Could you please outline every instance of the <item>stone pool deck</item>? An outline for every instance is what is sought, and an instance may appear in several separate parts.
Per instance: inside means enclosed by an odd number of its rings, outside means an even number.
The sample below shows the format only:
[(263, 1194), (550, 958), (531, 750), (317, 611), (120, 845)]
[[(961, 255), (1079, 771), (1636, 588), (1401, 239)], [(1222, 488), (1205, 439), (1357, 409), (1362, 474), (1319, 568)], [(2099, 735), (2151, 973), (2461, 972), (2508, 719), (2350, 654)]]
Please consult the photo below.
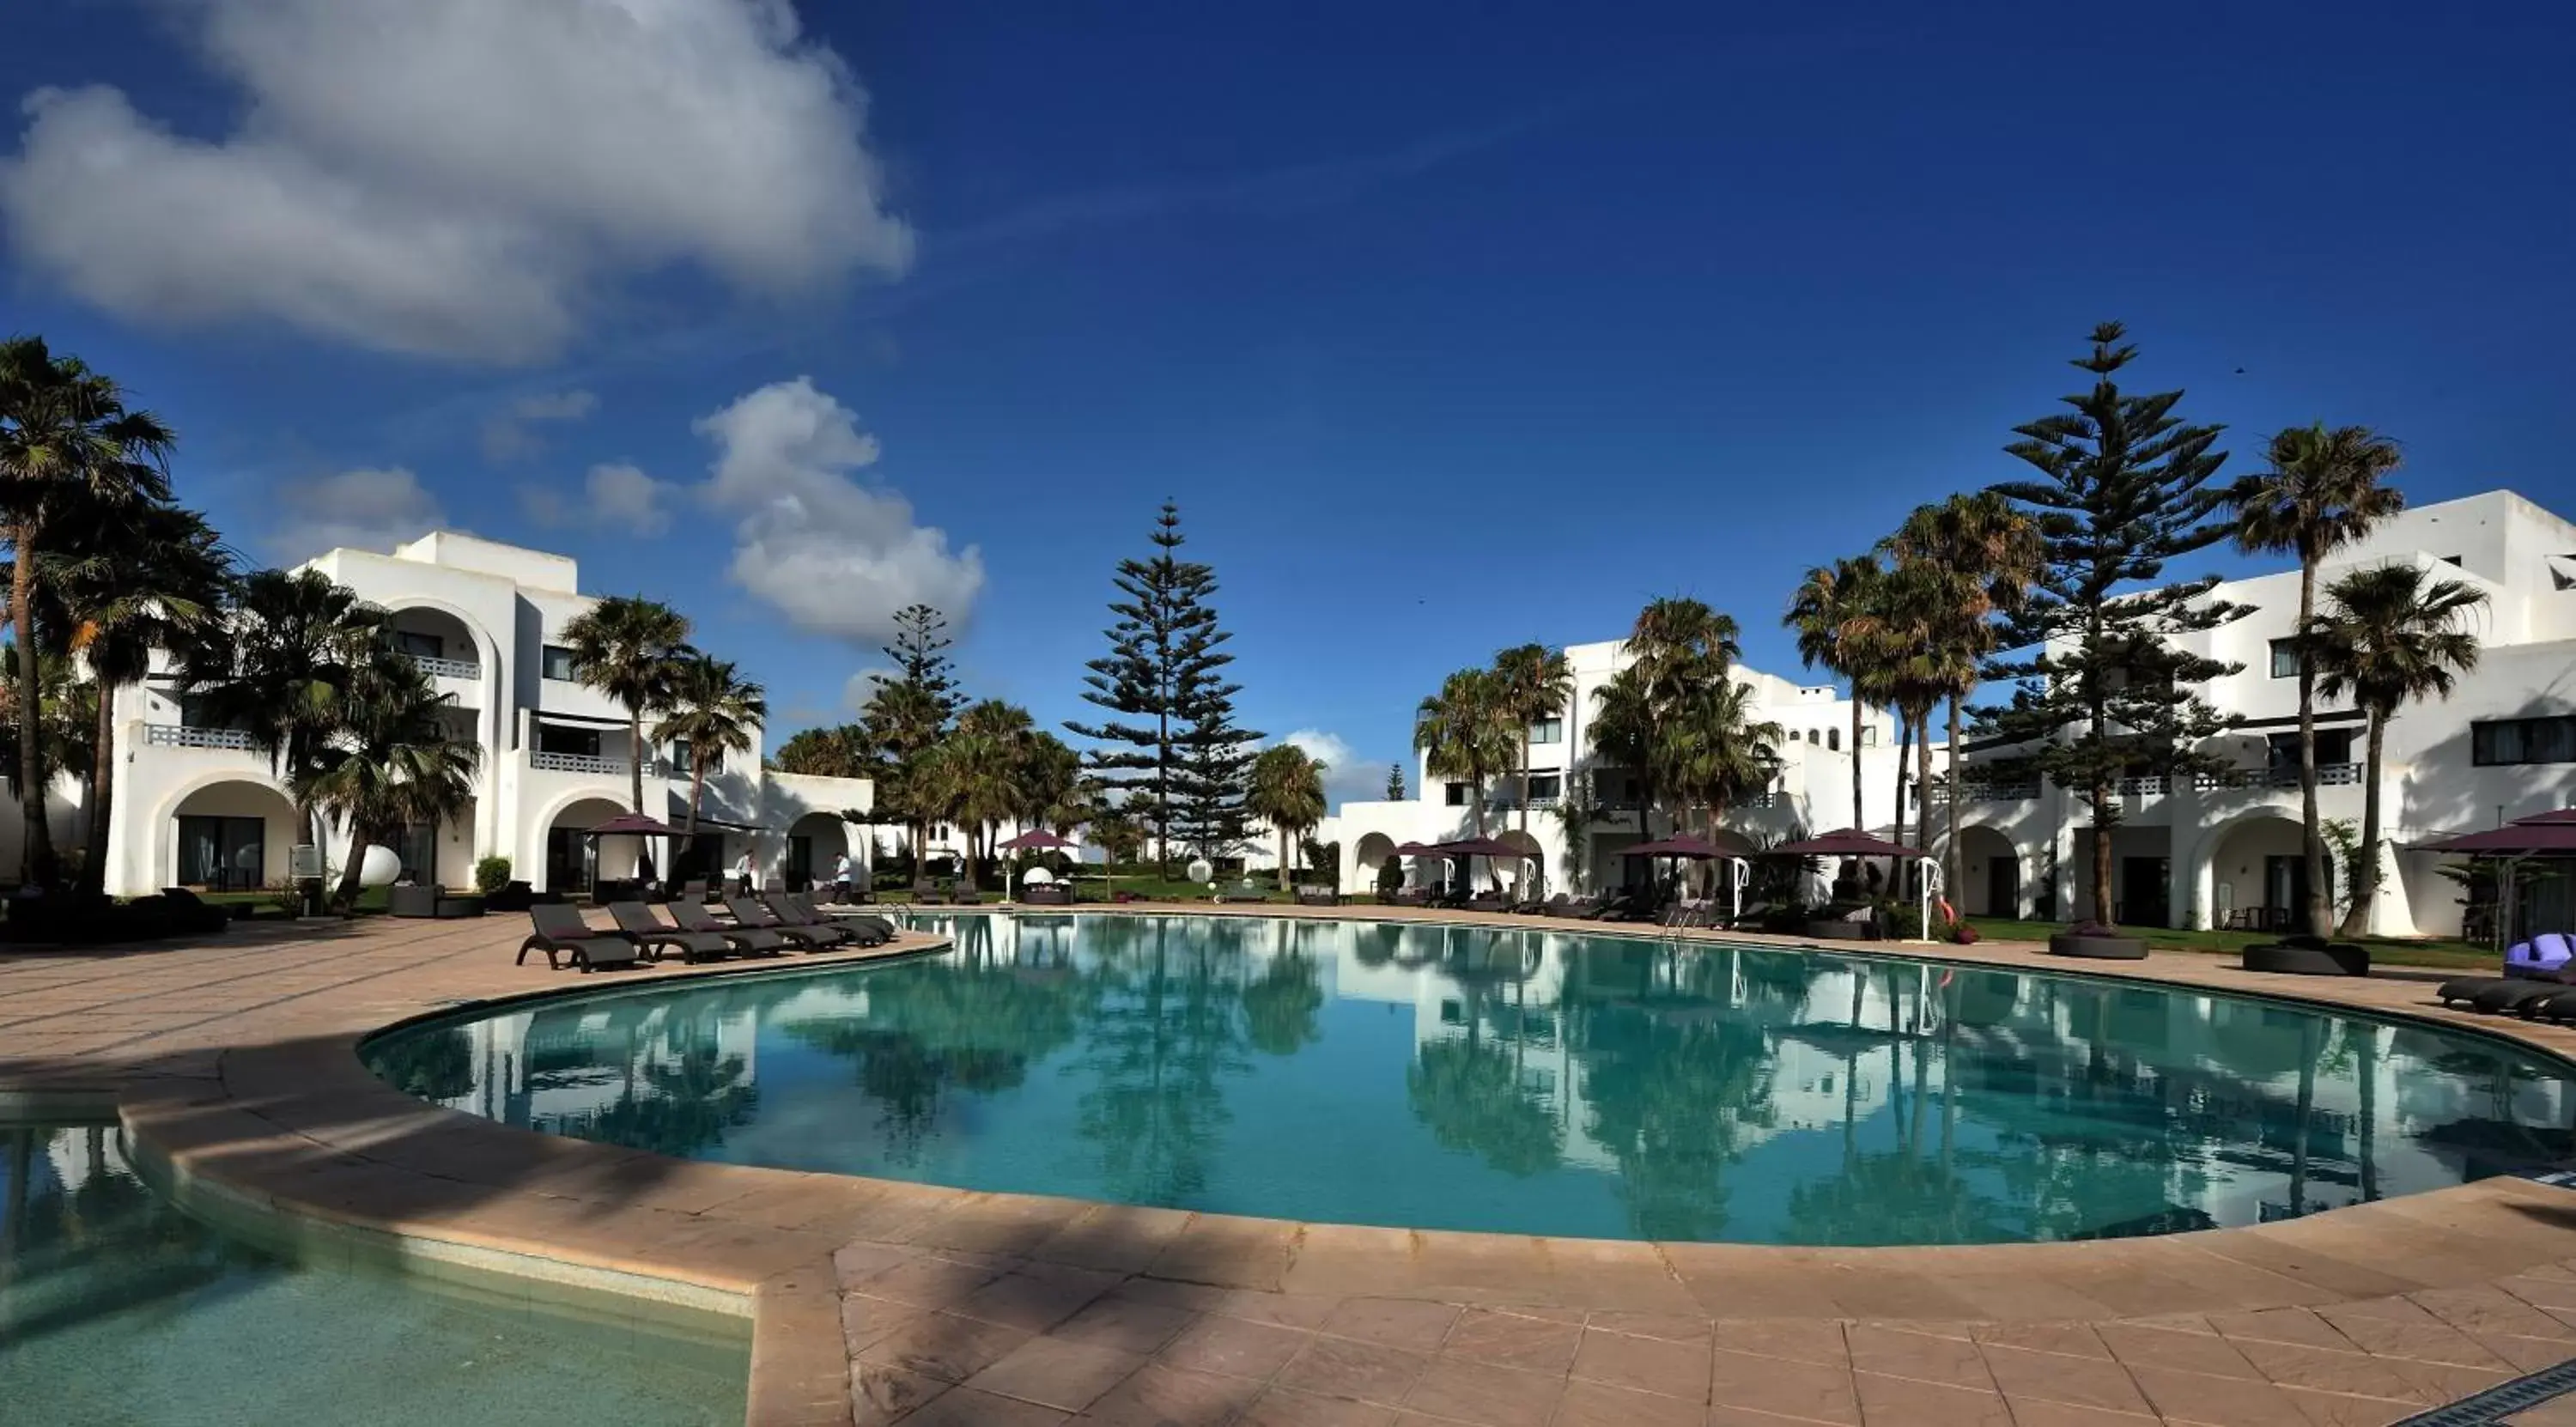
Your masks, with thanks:
[[(138, 1152), (187, 1188), (400, 1245), (416, 1257), (751, 1317), (753, 1424), (1103, 1424), (1517, 1427), (1995, 1424), (1999, 1427), (2258, 1427), (2392, 1422), (2576, 1356), (2576, 1192), (2501, 1179), (2253, 1228), (2102, 1243), (1846, 1250), (1565, 1240), (1299, 1224), (688, 1162), (514, 1130), (410, 1100), (366, 1074), (353, 1049), (369, 1030), (464, 1003), (765, 968), (667, 966), (592, 977), (511, 963), (522, 919), (243, 928), (220, 940), (143, 948), (0, 953), (0, 1102), (21, 1112), (115, 1109)], [(2288, 996), (2494, 1031), (2576, 1058), (2576, 1032), (2438, 1010), (2418, 972), (2338, 982), (2252, 976), (2202, 955), (2072, 966), (2009, 943), (1967, 948), (1832, 947)], [(1530, 919), (1382, 910), (1158, 908), (1128, 909), (1535, 925)], [(2504, 1420), (2576, 1427), (2576, 1398)], [(879, 957), (937, 946), (917, 933)]]

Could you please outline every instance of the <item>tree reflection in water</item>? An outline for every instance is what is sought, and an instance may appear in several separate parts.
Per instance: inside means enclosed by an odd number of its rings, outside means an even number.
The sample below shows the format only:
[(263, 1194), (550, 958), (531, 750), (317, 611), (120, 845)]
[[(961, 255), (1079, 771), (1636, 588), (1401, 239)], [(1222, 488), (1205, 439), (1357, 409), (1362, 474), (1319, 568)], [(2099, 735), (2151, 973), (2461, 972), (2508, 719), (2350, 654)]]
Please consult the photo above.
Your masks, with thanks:
[[(659, 1151), (1225, 1212), (1526, 1232), (1828, 1244), (2053, 1240), (2257, 1222), (2450, 1183), (2563, 1155), (2576, 1095), (2542, 1063), (2509, 1048), (2252, 1001), (1936, 965), (1599, 936), (1534, 919), (1525, 930), (1110, 914), (1079, 918), (956, 918), (957, 950), (920, 962), (615, 996), (390, 1041), (370, 1054), (404, 1088), (507, 1119)], [(783, 1133), (743, 1133), (775, 1115)]]

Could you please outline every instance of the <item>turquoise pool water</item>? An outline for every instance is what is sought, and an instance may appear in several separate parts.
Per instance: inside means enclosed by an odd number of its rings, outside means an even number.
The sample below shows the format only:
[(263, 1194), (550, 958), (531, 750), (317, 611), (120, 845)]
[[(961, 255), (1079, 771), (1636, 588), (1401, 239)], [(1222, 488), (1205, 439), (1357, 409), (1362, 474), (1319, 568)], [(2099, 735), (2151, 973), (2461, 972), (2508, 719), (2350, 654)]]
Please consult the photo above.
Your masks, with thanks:
[(419, 1094), (511, 1124), (686, 1157), (1263, 1216), (1397, 1226), (1564, 1235), (1851, 1245), (2059, 1240), (2251, 1224), (2556, 1161), (2568, 1152), (2576, 1099), (2559, 1063), (2482, 1038), (2220, 996), (2010, 972), (1514, 930), (1210, 917), (953, 918), (957, 950), (910, 963), (644, 989), (403, 1031), (369, 1049), (379, 1072)]
[(440, 1285), (356, 1269), (306, 1269), (207, 1227), (160, 1199), (128, 1166), (113, 1127), (0, 1126), (0, 1421), (62, 1427), (268, 1427), (284, 1424), (439, 1424), (443, 1427), (736, 1427), (745, 1413), (747, 1342), (713, 1342), (570, 1318)]

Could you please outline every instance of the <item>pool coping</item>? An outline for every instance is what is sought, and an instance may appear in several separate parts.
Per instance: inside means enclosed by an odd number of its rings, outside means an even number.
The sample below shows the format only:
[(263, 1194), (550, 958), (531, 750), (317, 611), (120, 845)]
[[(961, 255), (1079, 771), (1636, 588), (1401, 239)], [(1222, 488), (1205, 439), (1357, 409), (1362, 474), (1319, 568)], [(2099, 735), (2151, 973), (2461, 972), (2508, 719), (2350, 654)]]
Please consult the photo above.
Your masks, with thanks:
[[(358, 1057), (365, 1042), (406, 1025), (597, 994), (586, 981), (343, 1020), (325, 1035), (282, 1046), (232, 1045), (211, 1088), (157, 1078), (127, 1084), (117, 1104), (130, 1143), (183, 1191), (384, 1239), (394, 1255), (424, 1266), (626, 1297), (639, 1315), (737, 1313), (752, 1320), (751, 1422), (849, 1424), (854, 1415), (835, 1254), (859, 1244), (1081, 1264), (1087, 1225), (1106, 1215), (1152, 1222), (1132, 1272), (1212, 1289), (1585, 1306), (1652, 1313), (1691, 1303), (1714, 1316), (1963, 1321), (2123, 1317), (2346, 1302), (2420, 1288), (2472, 1284), (2576, 1253), (2576, 1199), (2525, 1180), (2488, 1180), (2267, 1224), (2138, 1239), (2076, 1243), (1824, 1249), (1420, 1231), (1127, 1208), (1048, 1196), (992, 1194), (896, 1181), (678, 1160), (520, 1130), (418, 1101), (374, 1078)], [(1982, 948), (1828, 941), (1492, 915), (1403, 916), (1401, 909), (1127, 904), (1113, 908), (999, 908), (1022, 916), (1212, 916), (1452, 925), (1975, 966), (2237, 995), (2465, 1031), (2576, 1065), (2576, 1036), (2347, 994), (2394, 978), (2297, 988), (2228, 984), (2208, 958), (2072, 968), (2006, 944)], [(909, 937), (884, 953), (666, 969), (651, 981), (791, 974), (946, 951), (947, 940)]]

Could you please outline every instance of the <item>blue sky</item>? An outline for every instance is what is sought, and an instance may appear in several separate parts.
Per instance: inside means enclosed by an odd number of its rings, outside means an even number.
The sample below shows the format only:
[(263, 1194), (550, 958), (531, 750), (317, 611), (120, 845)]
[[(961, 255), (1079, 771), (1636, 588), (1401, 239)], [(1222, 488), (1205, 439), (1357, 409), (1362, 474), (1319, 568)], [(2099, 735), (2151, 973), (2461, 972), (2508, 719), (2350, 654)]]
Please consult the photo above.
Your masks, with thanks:
[(921, 591), (964, 606), (966, 682), (1054, 720), (1077, 714), (1080, 664), (1100, 652), (1109, 574), (1169, 495), (1221, 580), (1251, 727), (1322, 732), (1351, 750), (1348, 787), (1377, 787), (1421, 693), (1505, 643), (1614, 638), (1643, 599), (1689, 592), (1737, 615), (1755, 665), (1795, 670), (1777, 614), (1805, 566), (1863, 547), (1914, 503), (2006, 476), (2008, 427), (2047, 410), (2090, 323), (2121, 318), (2144, 348), (2139, 381), (2188, 387), (2187, 416), (2227, 423), (2239, 463), (2281, 424), (2365, 421), (2403, 440), (2418, 502), (2505, 485), (2568, 506), (2556, 416), (2576, 373), (2568, 342), (2572, 17), (2549, 5), (2289, 7), (1838, 7), (1831, 18), (1677, 5), (1584, 14), (1553, 6), (795, 6), (780, 0), (69, 0), (12, 4), (0, 91), (33, 98), (0, 142), (0, 329), (40, 332), (119, 376), (182, 431), (179, 486), (254, 555), (284, 560), (431, 520), (579, 555), (590, 588), (667, 598), (770, 688), (779, 729), (836, 719), (892, 602)]

